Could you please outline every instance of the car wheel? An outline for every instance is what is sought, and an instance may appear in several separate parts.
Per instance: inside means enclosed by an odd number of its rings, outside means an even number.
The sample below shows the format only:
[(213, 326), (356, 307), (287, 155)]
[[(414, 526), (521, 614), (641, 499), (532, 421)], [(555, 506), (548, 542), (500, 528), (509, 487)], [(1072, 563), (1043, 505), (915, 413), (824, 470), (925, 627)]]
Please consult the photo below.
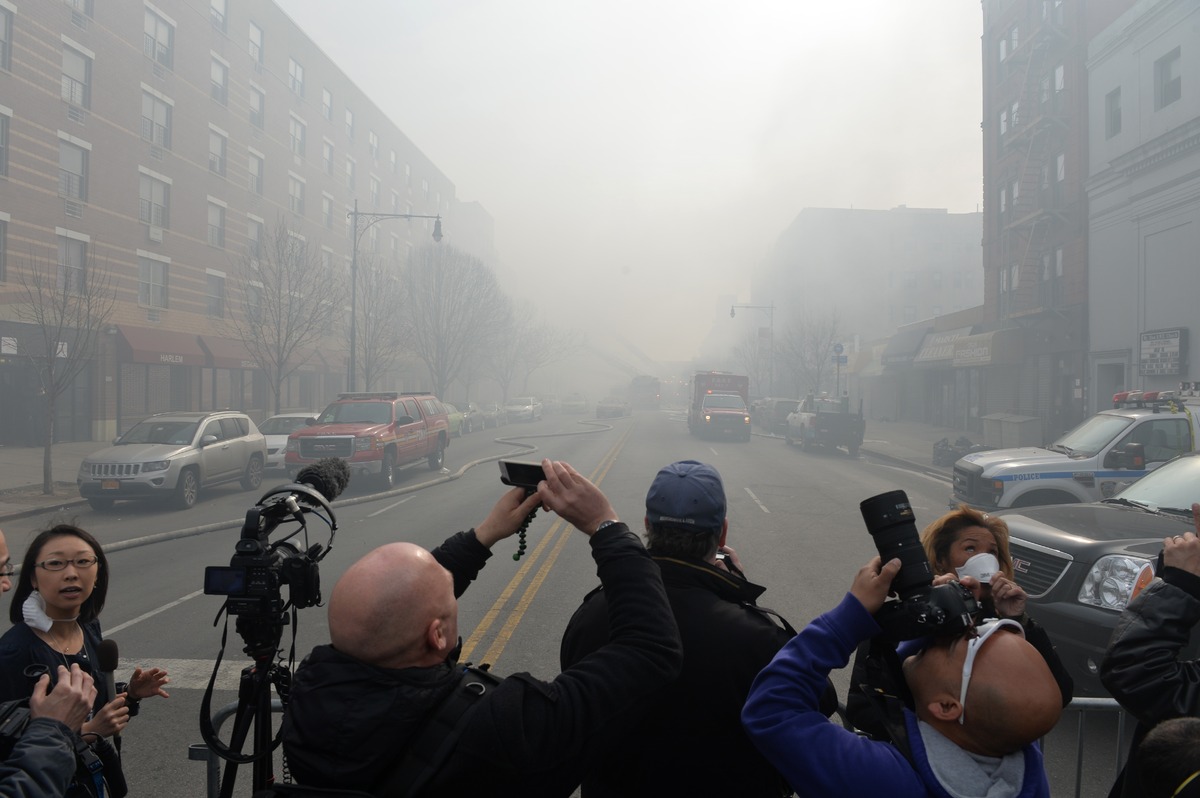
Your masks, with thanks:
[(264, 469), (262, 459), (256, 455), (252, 457), (246, 467), (245, 472), (241, 480), (241, 485), (244, 490), (256, 490), (262, 485)]
[(381, 465), (380, 479), (383, 488), (387, 490), (395, 487), (397, 474), (396, 473), (395, 453), (393, 449), (386, 449)]
[(195, 470), (189, 467), (180, 473), (175, 495), (175, 505), (177, 509), (184, 510), (192, 508), (198, 499), (199, 485)]
[(804, 432), (801, 428), (800, 439), (800, 446), (803, 451), (811, 451), (813, 447), (808, 438)]
[(859, 456), (859, 445), (852, 445), (848, 447), (848, 452), (851, 457), (856, 458)]
[(435, 452), (429, 455), (427, 460), (430, 470), (439, 471), (443, 467), (444, 461), (444, 455), (445, 445), (443, 440), (439, 436), (439, 440)]
[(89, 498), (88, 503), (93, 510), (102, 511), (108, 510), (112, 508), (114, 504), (114, 499), (98, 498)]

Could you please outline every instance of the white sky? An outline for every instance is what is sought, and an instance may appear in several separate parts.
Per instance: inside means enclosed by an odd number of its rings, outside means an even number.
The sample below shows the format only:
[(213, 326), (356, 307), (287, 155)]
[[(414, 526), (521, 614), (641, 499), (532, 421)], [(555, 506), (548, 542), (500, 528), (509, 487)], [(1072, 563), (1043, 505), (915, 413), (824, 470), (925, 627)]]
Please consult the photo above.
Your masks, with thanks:
[(783, 230), (803, 207), (943, 207), (955, 212), (976, 211), (981, 198), (981, 8), (975, 0), (636, 0), (276, 0), (457, 186), (458, 199), (480, 201), (495, 219), (499, 277), (509, 294), (529, 296), (554, 321), (597, 331), (612, 325), (656, 358), (691, 359), (720, 302), (751, 300), (751, 275)]

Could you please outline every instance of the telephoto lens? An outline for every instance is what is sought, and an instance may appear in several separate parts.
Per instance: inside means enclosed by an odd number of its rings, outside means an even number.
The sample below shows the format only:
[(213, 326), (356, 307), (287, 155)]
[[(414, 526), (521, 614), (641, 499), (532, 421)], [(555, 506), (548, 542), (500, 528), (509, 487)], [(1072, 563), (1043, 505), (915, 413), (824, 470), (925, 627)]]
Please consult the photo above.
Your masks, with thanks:
[(860, 510), (868, 531), (872, 536), (883, 563), (895, 558), (901, 559), (901, 568), (892, 583), (892, 588), (903, 600), (929, 589), (932, 583), (933, 572), (919, 537), (912, 509), (907, 496), (903, 490), (894, 490), (866, 499), (860, 503)]

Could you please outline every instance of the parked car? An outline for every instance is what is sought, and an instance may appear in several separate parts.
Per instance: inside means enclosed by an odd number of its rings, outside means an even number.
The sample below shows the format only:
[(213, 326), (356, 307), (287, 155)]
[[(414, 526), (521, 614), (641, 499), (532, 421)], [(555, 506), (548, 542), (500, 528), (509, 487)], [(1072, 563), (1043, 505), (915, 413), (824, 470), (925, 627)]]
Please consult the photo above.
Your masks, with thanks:
[(493, 403), (483, 405), (481, 410), (483, 423), (484, 428), (494, 428), (508, 424), (507, 413), (504, 406)]
[(450, 434), (455, 437), (461, 437), (464, 431), (464, 413), (458, 409), (455, 405), (447, 403), (443, 403), (446, 411)]
[[(1181, 535), (1192, 528), (1190, 504), (1200, 499), (1200, 453), (1188, 453), (1175, 458), (1108, 498), (1097, 502), (1006, 509), (995, 512), (1009, 524), (1015, 579), (1029, 594), (1028, 613), (1046, 628), (1075, 684), (1075, 695), (1105, 695), (1097, 671), (1117, 619), (1130, 600), (1153, 578), (1155, 561), (1167, 536)], [(1194, 638), (1187, 657), (1196, 657), (1197, 642)]]
[(114, 441), (112, 446), (85, 457), (78, 472), (77, 483), (80, 493), (95, 510), (109, 509), (117, 499), (158, 498), (172, 500), (179, 509), (188, 509), (195, 505), (200, 489), (239, 480), (245, 490), (254, 490), (261, 486), (267, 453), (266, 438), (245, 413), (230, 411), (158, 413), (140, 422)]
[(543, 412), (547, 414), (557, 414), (561, 412), (562, 403), (558, 396), (554, 395), (546, 395), (539, 398), (542, 405)]
[(629, 402), (618, 397), (606, 397), (598, 402), (596, 406), (596, 418), (603, 418), (622, 417), (631, 415), (631, 406)]
[(577, 414), (586, 413), (588, 404), (586, 398), (581, 394), (577, 393), (568, 394), (563, 400), (560, 408), (564, 414)]
[(508, 420), (512, 422), (519, 421), (531, 421), (540, 420), (543, 415), (543, 405), (536, 397), (530, 396), (513, 398), (507, 402), (504, 408)]
[(482, 408), (474, 402), (465, 404), (463, 412), (463, 429), (464, 433), (470, 433), (485, 428), (485, 421)]
[(293, 432), (306, 426), (310, 419), (315, 419), (315, 414), (311, 412), (290, 412), (272, 416), (263, 421), (258, 430), (266, 437), (267, 451), (265, 467), (268, 471), (273, 470), (285, 470), (284, 458), (288, 436)]

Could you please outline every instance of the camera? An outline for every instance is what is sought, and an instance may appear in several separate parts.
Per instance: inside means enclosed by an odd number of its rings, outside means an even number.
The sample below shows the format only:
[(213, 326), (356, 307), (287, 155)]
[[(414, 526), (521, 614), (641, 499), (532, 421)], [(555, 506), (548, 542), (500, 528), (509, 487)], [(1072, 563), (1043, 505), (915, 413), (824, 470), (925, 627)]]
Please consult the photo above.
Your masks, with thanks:
[(960, 634), (974, 625), (973, 616), (981, 609), (971, 591), (957, 582), (933, 586), (933, 571), (919, 537), (912, 508), (904, 490), (894, 490), (872, 497), (860, 502), (860, 510), (867, 528), (884, 563), (898, 557), (902, 567), (891, 584), (898, 599), (887, 601), (875, 617), (885, 636), (895, 640), (905, 640), (928, 636), (951, 636)]

